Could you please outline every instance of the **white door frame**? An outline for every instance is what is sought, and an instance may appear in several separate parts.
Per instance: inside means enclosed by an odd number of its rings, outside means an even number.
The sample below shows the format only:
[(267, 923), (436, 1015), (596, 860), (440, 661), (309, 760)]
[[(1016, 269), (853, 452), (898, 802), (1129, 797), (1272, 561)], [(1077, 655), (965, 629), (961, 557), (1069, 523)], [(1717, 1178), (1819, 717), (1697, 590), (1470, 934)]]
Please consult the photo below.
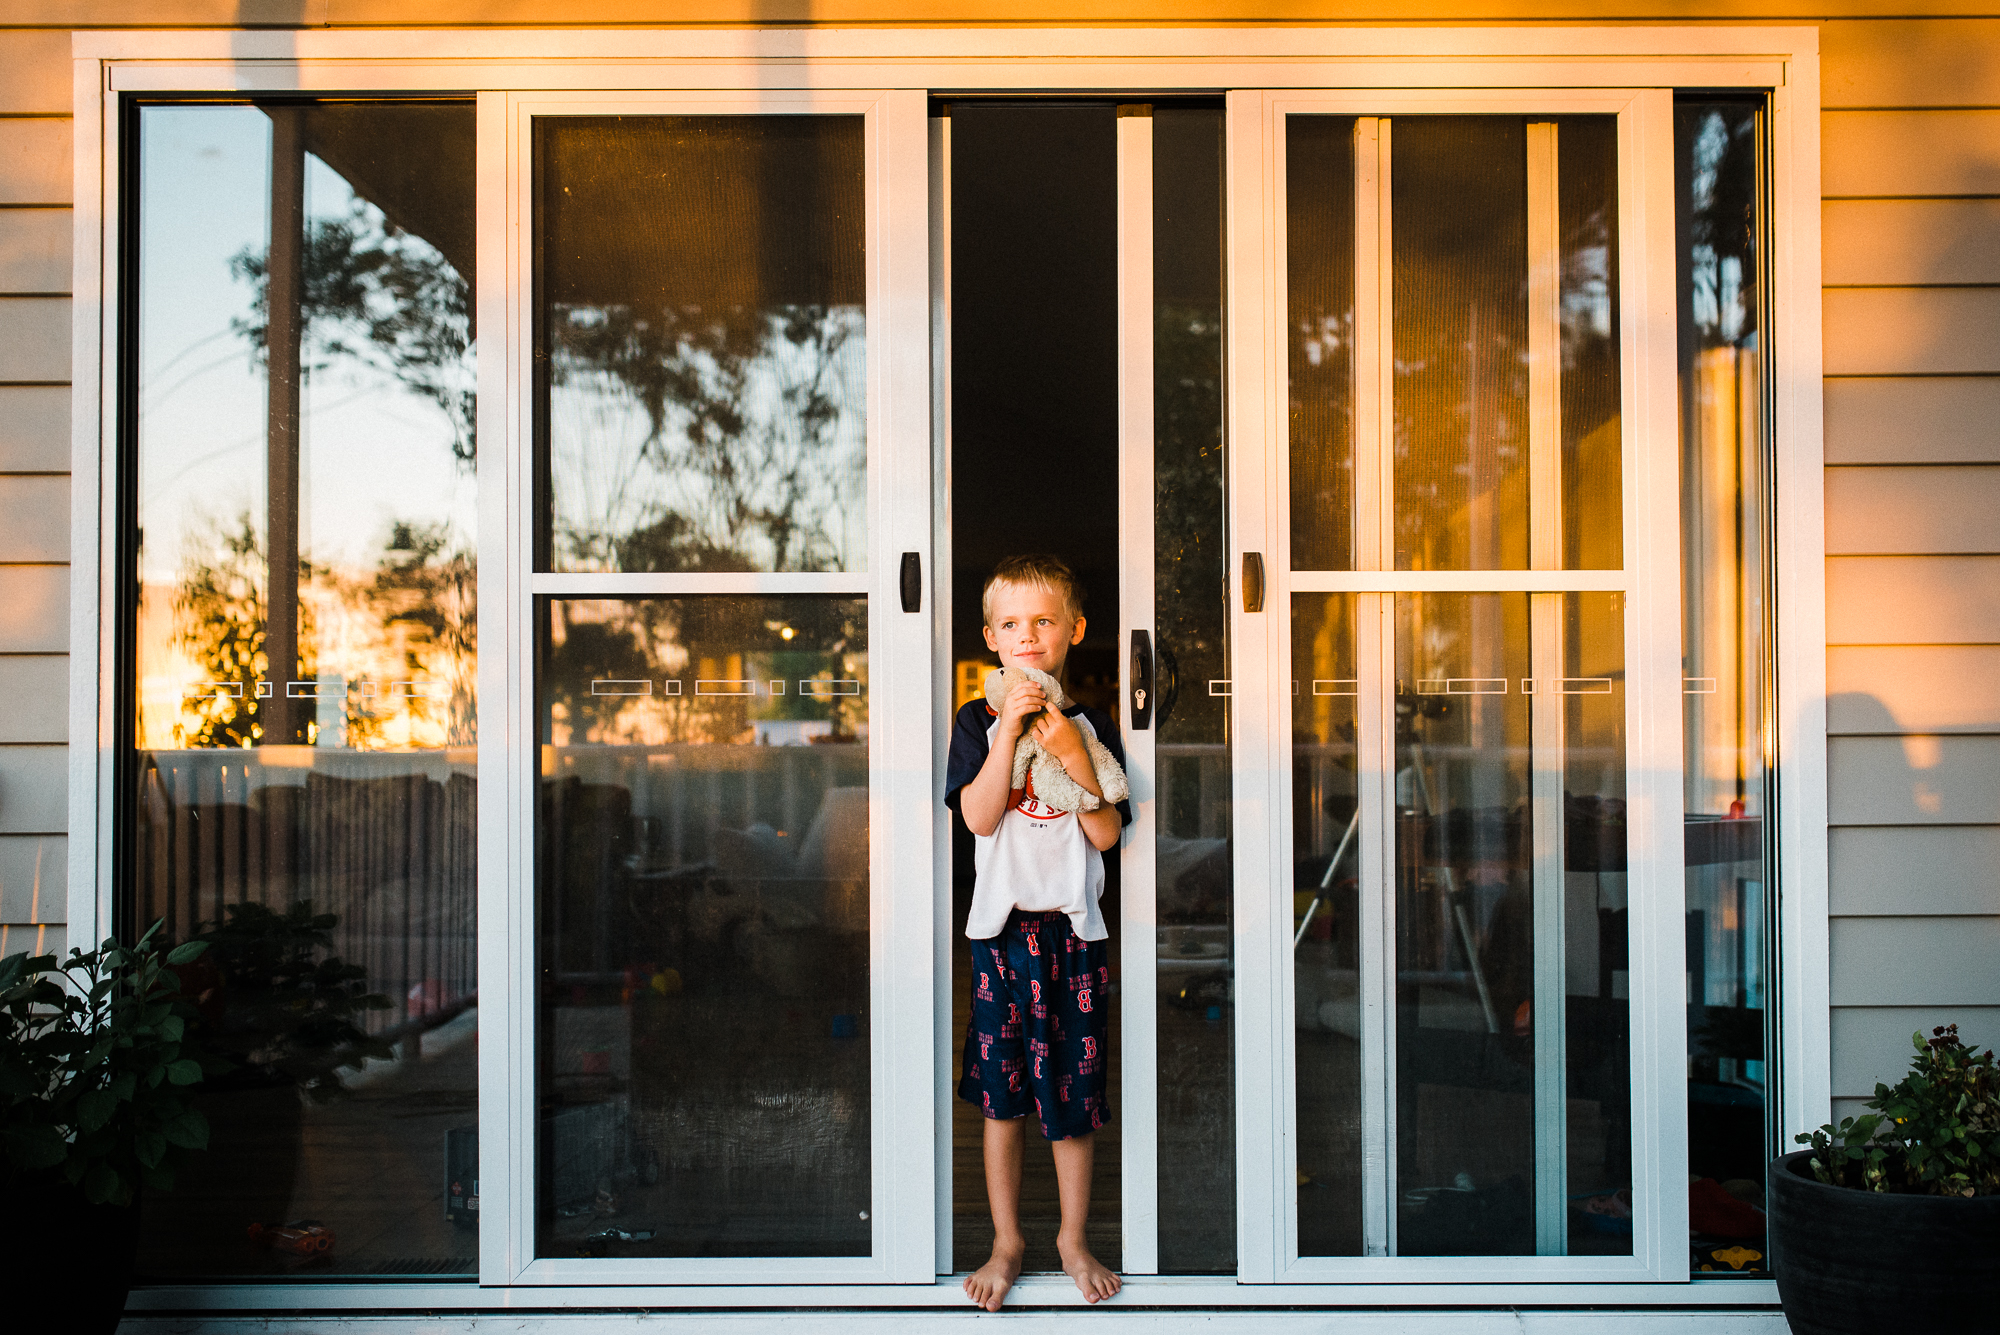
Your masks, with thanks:
[[(1247, 1282), (1443, 1282), (1684, 1280), (1687, 1276), (1686, 1127), (1684, 1033), (1678, 438), (1672, 112), (1670, 89), (1436, 92), (1232, 92), (1229, 96), (1230, 335), (1232, 635), (1235, 718), (1240, 1276)], [(1626, 684), (1635, 1238), (1632, 1256), (1393, 1257), (1394, 1081), (1393, 931), (1380, 906), (1395, 864), (1388, 814), (1394, 803), (1393, 743), (1369, 745), (1390, 723), (1379, 703), (1394, 681), (1393, 596), (1396, 592), (1617, 590), (1626, 594)], [(1291, 570), (1288, 465), (1284, 117), (1297, 113), (1362, 116), (1611, 114), (1617, 116), (1625, 569), (1401, 573), (1386, 559), (1391, 452), (1385, 355), (1374, 347), (1386, 270), (1357, 261), (1357, 363), (1354, 418), (1357, 528), (1381, 540), (1361, 543), (1353, 572)], [(1358, 592), (1361, 745), (1363, 1229), (1368, 1255), (1302, 1258), (1298, 1253), (1292, 914), (1291, 594)], [(1241, 563), (1253, 553), (1265, 564), (1263, 610), (1246, 611)], [(1357, 198), (1374, 189), (1357, 160)], [(1359, 246), (1370, 248), (1373, 228), (1357, 226)]]
[[(930, 1281), (933, 1182), (899, 1148), (931, 1134), (925, 1098), (932, 1086), (928, 980), (897, 965), (929, 950), (932, 899), (908, 892), (930, 875), (932, 757), (927, 719), (911, 705), (932, 699), (929, 621), (900, 606), (897, 570), (906, 551), (930, 567), (927, 249), (924, 100), (916, 91), (481, 93), (478, 328), (502, 332), (481, 341), (480, 436), (499, 445), (479, 452), (481, 621), (489, 637), (479, 672), (490, 741), (479, 753), (482, 790), (480, 966), (485, 1033), (480, 1055), (481, 1123), (504, 1167), (482, 1163), (486, 1223), (480, 1237), (482, 1284), (926, 1283)], [(536, 1257), (535, 860), (538, 778), (534, 692), (534, 599), (539, 595), (622, 597), (699, 593), (865, 595), (869, 598), (870, 966), (872, 1253), (869, 1257), (584, 1259)], [(868, 568), (861, 572), (756, 574), (559, 574), (533, 572), (534, 122), (539, 116), (861, 115), (865, 122), (868, 525)]]
[[(1775, 317), (1776, 519), (1785, 539), (1777, 570), (1781, 861), (1779, 1115), (1786, 1133), (1819, 1123), (1828, 1112), (1819, 210), (1818, 32), (1809, 26), (1657, 26), (1596, 27), (604, 30), (101, 30), (73, 34), (72, 516), (67, 923), (71, 941), (95, 940), (113, 926), (116, 759), (125, 739), (116, 734), (119, 548), (118, 387), (121, 100), (126, 94), (473, 93), (515, 90), (716, 89), (1139, 90), (1204, 94), (1227, 88), (1332, 88), (1682, 87), (1766, 91), (1772, 102), (1773, 242), (1769, 270)], [(1717, 1303), (1769, 1302), (1770, 1285), (1527, 1284), (1511, 1269), (1506, 1283), (1451, 1287), (1330, 1282), (1243, 1289), (1227, 1279), (1135, 1279), (1121, 1302), (1149, 1304), (1324, 1303)], [(138, 1300), (157, 1308), (420, 1308), (507, 1305), (508, 1291), (446, 1283), (193, 1285), (147, 1291)], [(864, 1287), (746, 1283), (676, 1290), (674, 1302), (719, 1307), (836, 1303), (955, 1303), (955, 1286), (919, 1283), (950, 1259), (933, 1250), (950, 1203), (934, 1197), (922, 1246), (877, 1238), (896, 1283)], [(920, 1036), (892, 1078), (949, 1078), (949, 980), (927, 978), (900, 991)], [(927, 292), (923, 235), (880, 259), (898, 275), (885, 295), (897, 320), (920, 321)], [(610, 1288), (563, 1279), (535, 1288), (537, 1306), (659, 1302), (659, 1288)], [(923, 210), (922, 140), (897, 136), (898, 170), (880, 184), (898, 212)], [(927, 370), (913, 355), (887, 381), (901, 431), (922, 429)], [(920, 1198), (950, 1152), (947, 1127), (933, 1157), (898, 1153), (899, 1197)], [(944, 511), (902, 519), (891, 548), (932, 554)], [(931, 616), (894, 619), (896, 633), (927, 634), (948, 621), (944, 582), (926, 577)], [(480, 193), (481, 257), (506, 246), (504, 200)], [(481, 104), (481, 180), (505, 166), (491, 159), (507, 112)], [(506, 326), (511, 295), (480, 286), (481, 327)], [(924, 878), (938, 866), (927, 842), (923, 858), (899, 858), (896, 875)], [(500, 387), (482, 365), (481, 433), (491, 438), (492, 393)], [(1064, 1287), (1027, 1283), (1019, 1292), (1028, 1301), (1067, 1302)], [(509, 987), (506, 957), (491, 961), (481, 940), (489, 987)], [(949, 493), (941, 474), (930, 479), (934, 503)], [(932, 1099), (930, 1085), (909, 1094), (919, 1107)], [(932, 914), (930, 943), (950, 933)]]

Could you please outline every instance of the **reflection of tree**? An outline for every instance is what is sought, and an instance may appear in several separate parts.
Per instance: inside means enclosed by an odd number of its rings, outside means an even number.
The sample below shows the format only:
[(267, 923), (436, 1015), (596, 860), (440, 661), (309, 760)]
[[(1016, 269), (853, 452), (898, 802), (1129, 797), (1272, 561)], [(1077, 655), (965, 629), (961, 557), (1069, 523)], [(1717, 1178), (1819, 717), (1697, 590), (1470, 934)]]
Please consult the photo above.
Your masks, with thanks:
[[(378, 368), (439, 409), (452, 427), (454, 456), (468, 465), (474, 456), (475, 388), (469, 284), (430, 243), (389, 223), (378, 208), (355, 198), (346, 217), (309, 221), (302, 259), (302, 370), (325, 370), (341, 358)], [(232, 320), (233, 329), (250, 341), (260, 362), (266, 351), (267, 257), (246, 249), (231, 259), (231, 274), (252, 284), (255, 292), (251, 316)]]
[(406, 704), (411, 712), (441, 725), (448, 745), (470, 745), (476, 740), (476, 647), (477, 629), (476, 558), (469, 549), (452, 543), (449, 524), (394, 523), (386, 552), (367, 594), (386, 630), (401, 632), (400, 653), (403, 671), (414, 679), (438, 682), (450, 691), (439, 706), (431, 697), (411, 697)]
[[(866, 725), (866, 602), (854, 598), (706, 596), (608, 601), (556, 600), (551, 603), (551, 636), (540, 674), (542, 697), (571, 742), (718, 743), (745, 741), (754, 719), (828, 720), (836, 737), (853, 739)], [(592, 680), (659, 680), (686, 676), (754, 680), (759, 688), (756, 697), (697, 696), (690, 681), (681, 695), (623, 696), (591, 695)], [(799, 695), (795, 685), (782, 698), (765, 695), (762, 689), (771, 678), (791, 683), (810, 678), (861, 680), (861, 695), (824, 698)]]
[[(462, 746), (475, 740), (476, 584), (473, 554), (450, 540), (448, 526), (395, 523), (377, 570), (361, 579), (301, 560), (296, 576), (300, 589), (300, 673), (310, 680), (336, 657), (350, 682), (376, 682), (377, 695), (349, 694), (345, 704), (346, 746), (364, 750), (388, 744), (388, 715), (406, 710), (412, 723), (429, 724), (441, 744)], [(243, 694), (192, 697), (182, 700), (175, 744), (190, 747), (243, 747), (262, 739), (262, 720), (254, 683), (267, 680), (276, 691), (285, 684), (269, 677), (266, 647), (266, 557), (261, 536), (247, 512), (229, 526), (213, 523), (190, 539), (173, 601), (176, 646), (193, 663), (203, 682), (239, 685)], [(445, 688), (444, 696), (384, 694), (384, 682), (407, 679)], [(359, 642), (341, 644), (337, 654), (321, 642), (345, 628)]]
[[(628, 570), (819, 570), (839, 568), (843, 537), (829, 528), (864, 461), (839, 450), (840, 433), (857, 388), (850, 382), (862, 332), (861, 313), (852, 307), (800, 304), (763, 308), (735, 306), (719, 313), (669, 307), (638, 309), (623, 305), (558, 307), (548, 323), (550, 392), (564, 388), (632, 401), (644, 414), (646, 431), (637, 458), (678, 489), (675, 502), (645, 501), (630, 521), (603, 514), (558, 513), (554, 540), (569, 561)], [(613, 512), (628, 503), (620, 485), (604, 500)]]
[[(224, 694), (185, 698), (181, 704), (182, 721), (174, 726), (177, 745), (196, 747), (244, 747), (261, 737), (260, 705), (253, 684), (267, 677), (264, 592), (267, 566), (261, 538), (247, 511), (229, 529), (216, 522), (190, 537), (183, 559), (183, 573), (173, 601), (176, 645), (197, 665), (208, 690), (227, 683), (242, 691), (239, 697)], [(310, 673), (308, 638), (301, 634), (302, 665)]]

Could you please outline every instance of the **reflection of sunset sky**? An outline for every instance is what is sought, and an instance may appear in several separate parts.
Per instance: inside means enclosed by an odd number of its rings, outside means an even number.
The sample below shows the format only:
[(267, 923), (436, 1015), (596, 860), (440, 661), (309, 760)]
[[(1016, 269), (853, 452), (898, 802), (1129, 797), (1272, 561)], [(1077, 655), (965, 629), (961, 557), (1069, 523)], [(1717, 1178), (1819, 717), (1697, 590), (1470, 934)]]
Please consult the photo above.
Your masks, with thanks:
[[(141, 609), (138, 636), (141, 747), (172, 747), (183, 687), (203, 674), (175, 642), (171, 599), (191, 560), (214, 561), (212, 534), (235, 528), (246, 513), (260, 538), (265, 525), (266, 385), (251, 342), (231, 321), (255, 322), (253, 285), (229, 271), (232, 257), (262, 254), (268, 244), (271, 120), (255, 107), (148, 107), (142, 112), (140, 208), (139, 499)], [(355, 596), (383, 564), (394, 521), (446, 527), (450, 546), (470, 550), (475, 535), (475, 478), (452, 454), (453, 428), (436, 406), (408, 390), (384, 370), (353, 357), (337, 357), (331, 367), (307, 376), (301, 397), (300, 551), (327, 574), (300, 593), (316, 607), (318, 672), (358, 680), (408, 679), (407, 628), (383, 627), (381, 610)], [(386, 699), (373, 705), (389, 714), (365, 745), (444, 745), (443, 702), (388, 710)], [(317, 157), (306, 156), (305, 200), (308, 222), (348, 217), (356, 201), (352, 188)], [(427, 676), (463, 677), (468, 713), (472, 663), (450, 665), (433, 649)]]
[[(179, 567), (184, 542), (201, 515), (228, 519), (248, 509), (262, 524), (266, 394), (250, 341), (230, 329), (231, 319), (252, 319), (253, 288), (230, 273), (230, 258), (246, 250), (260, 254), (267, 244), (270, 121), (250, 107), (155, 107), (142, 114), (140, 390), (143, 418), (141, 469), (142, 579), (171, 580)], [(302, 408), (301, 549), (314, 562), (374, 569), (392, 521), (451, 522), (470, 542), (474, 529), (474, 478), (452, 458), (450, 427), (438, 411), (380, 371), (349, 362), (307, 379)], [(345, 181), (310, 154), (307, 159), (306, 204), (309, 219), (345, 217), (355, 197)]]
[[(690, 413), (669, 398), (661, 439), (649, 441), (651, 422), (637, 397), (616, 376), (557, 353), (565, 374), (549, 391), (553, 521), (558, 540), (554, 568), (575, 571), (616, 568), (563, 537), (579, 533), (592, 542), (628, 535), (670, 513), (690, 518), (699, 537), (740, 550), (752, 568), (866, 570), (866, 395), (865, 312), (857, 306), (834, 305), (817, 326), (825, 337), (796, 344), (779, 334), (787, 312), (775, 307), (766, 313), (774, 331), (759, 356), (744, 360), (735, 406), (746, 423), (734, 488), (718, 488), (695, 470), (665, 463), (687, 456)], [(742, 511), (786, 514), (797, 522), (799, 534), (821, 533), (832, 552), (831, 564), (791, 561), (774, 568), (769, 538), (752, 527), (730, 534), (730, 515)], [(800, 398), (817, 391), (836, 407), (822, 438), (798, 421)], [(556, 306), (549, 318), (582, 326), (603, 320), (601, 309)], [(710, 361), (704, 369), (717, 385), (726, 379)]]

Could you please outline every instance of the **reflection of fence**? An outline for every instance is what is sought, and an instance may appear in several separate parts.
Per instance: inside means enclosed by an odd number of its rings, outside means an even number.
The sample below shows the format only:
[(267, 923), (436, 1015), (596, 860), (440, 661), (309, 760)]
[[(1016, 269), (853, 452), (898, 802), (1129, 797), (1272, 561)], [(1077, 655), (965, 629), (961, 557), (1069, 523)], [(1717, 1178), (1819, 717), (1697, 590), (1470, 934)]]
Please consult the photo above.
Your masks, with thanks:
[(281, 913), (301, 899), (337, 919), (331, 952), (367, 970), (366, 987), (389, 996), (393, 1009), (367, 1014), (370, 1029), (386, 1028), (446, 1005), (473, 990), (476, 978), (476, 787), (469, 763), (454, 763), (442, 752), (372, 753), (287, 747), (270, 749), (154, 751), (142, 755), (134, 823), (133, 906), (139, 924), (165, 918), (167, 935), (180, 940), (221, 921), (229, 904), (256, 903)]
[(629, 794), (629, 855), (641, 865), (668, 868), (711, 862), (732, 850), (717, 848), (717, 831), (744, 831), (766, 825), (779, 837), (796, 840), (810, 827), (830, 789), (867, 787), (867, 745), (857, 743), (784, 746), (677, 744), (651, 745), (579, 745), (544, 748), (544, 778), (624, 790)]

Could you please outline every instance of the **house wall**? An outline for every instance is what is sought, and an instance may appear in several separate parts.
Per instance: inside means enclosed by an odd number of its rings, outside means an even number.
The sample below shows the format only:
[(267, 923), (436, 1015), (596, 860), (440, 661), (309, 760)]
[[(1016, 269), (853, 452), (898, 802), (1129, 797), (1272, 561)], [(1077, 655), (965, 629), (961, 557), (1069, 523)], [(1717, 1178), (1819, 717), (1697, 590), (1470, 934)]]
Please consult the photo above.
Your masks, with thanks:
[(69, 417), (72, 159), (69, 36), (66, 31), (0, 31), (0, 956), (24, 949), (65, 950), (69, 551)]
[[(1911, 1030), (1955, 1019), (1977, 1040), (2000, 1041), (2000, 109), (2000, 20), (1836, 18), (1823, 24), (1825, 302), (1833, 1093), (1847, 1106), (1904, 1065)], [(69, 514), (68, 423), (71, 155), (69, 26), (182, 25), (637, 22), (660, 11), (636, 0), (180, 0), (19, 0), (10, 16), (45, 27), (0, 28), (0, 951), (64, 947)], [(1091, 22), (1318, 21), (1607, 17), (1596, 0), (1420, 0), (1408, 4), (1146, 2), (1090, 5)], [(691, 22), (1075, 22), (1076, 4), (884, 3), (879, 0), (712, 0), (678, 9)], [(1801, 21), (1795, 10), (1769, 2), (1713, 0), (1699, 9), (1712, 18)], [(1675, 0), (1626, 0), (1621, 16), (1688, 22), (1691, 7)], [(1872, 0), (1823, 6), (1835, 16), (1895, 9)]]
[(1832, 1084), (1837, 1110), (1845, 1114), (1908, 1063), (1911, 1032), (1951, 1021), (1982, 1044), (2000, 1043), (2000, 21), (1829, 22), (1822, 32), (1828, 637)]

